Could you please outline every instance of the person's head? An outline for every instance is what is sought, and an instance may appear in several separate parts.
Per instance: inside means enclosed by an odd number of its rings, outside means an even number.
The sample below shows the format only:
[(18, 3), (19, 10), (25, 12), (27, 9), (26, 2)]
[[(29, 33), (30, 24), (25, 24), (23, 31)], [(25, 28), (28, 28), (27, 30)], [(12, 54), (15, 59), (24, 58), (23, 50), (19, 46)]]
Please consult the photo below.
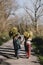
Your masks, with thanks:
[(15, 39), (18, 39), (18, 34), (16, 34), (12, 37)]
[(20, 36), (17, 38), (21, 40), (21, 36)]
[(17, 34), (14, 36), (18, 38), (19, 35)]

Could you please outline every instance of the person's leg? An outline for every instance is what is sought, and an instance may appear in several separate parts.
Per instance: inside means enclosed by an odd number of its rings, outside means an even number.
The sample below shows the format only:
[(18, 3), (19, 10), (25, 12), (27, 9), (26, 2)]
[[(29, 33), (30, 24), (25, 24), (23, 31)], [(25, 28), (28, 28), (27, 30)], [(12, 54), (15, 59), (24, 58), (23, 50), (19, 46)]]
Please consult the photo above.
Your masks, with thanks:
[(29, 46), (29, 58), (31, 55), (31, 43)]
[(31, 54), (31, 45), (28, 45), (27, 57), (29, 58)]
[(16, 55), (17, 55), (17, 59), (19, 59), (19, 50), (17, 50)]
[(24, 47), (26, 53), (26, 45), (24, 43)]
[(28, 59), (29, 57), (29, 45), (27, 45), (26, 50), (26, 55)]
[(15, 49), (15, 57), (17, 56), (16, 53), (17, 54)]

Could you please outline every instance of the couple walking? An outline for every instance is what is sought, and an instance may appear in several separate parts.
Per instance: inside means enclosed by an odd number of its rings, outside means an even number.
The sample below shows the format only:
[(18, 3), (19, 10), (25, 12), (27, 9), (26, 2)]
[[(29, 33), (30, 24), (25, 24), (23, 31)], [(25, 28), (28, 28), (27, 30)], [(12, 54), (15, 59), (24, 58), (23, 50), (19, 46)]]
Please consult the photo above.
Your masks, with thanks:
[[(21, 38), (17, 33), (13, 38), (13, 42), (15, 53), (15, 58), (16, 56), (18, 60), (19, 57), (19, 49), (21, 49), (21, 45), (20, 47), (21, 42)], [(27, 58), (29, 58), (31, 54), (31, 41), (30, 43), (31, 39), (28, 37), (24, 36), (25, 41), (24, 44), (26, 54)]]
[[(13, 46), (14, 46), (14, 50), (15, 50), (15, 57), (17, 57), (17, 59), (20, 57), (18, 56), (19, 50), (21, 47), (20, 47), (20, 44), (21, 44), (21, 38), (17, 32), (18, 32), (18, 29), (16, 27), (14, 27), (10, 30), (9, 35), (11, 37), (13, 36)], [(26, 52), (27, 58), (29, 58), (31, 54), (31, 40), (32, 40), (33, 34), (32, 31), (30, 31), (28, 32), (28, 31), (26, 31), (24, 32), (24, 39), (25, 39), (24, 46), (25, 47), (25, 52)], [(17, 34), (16, 33), (17, 33)], [(14, 35), (14, 36), (13, 35)]]

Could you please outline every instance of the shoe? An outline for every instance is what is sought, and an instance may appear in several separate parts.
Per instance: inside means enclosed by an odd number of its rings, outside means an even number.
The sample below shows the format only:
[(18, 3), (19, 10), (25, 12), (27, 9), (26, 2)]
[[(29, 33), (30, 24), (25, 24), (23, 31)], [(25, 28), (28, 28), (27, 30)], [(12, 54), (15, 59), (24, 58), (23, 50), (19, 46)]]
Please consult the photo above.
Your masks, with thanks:
[(13, 56), (16, 57), (16, 55)]
[(19, 57), (16, 58), (19, 59)]
[(28, 59), (30, 57), (25, 57)]

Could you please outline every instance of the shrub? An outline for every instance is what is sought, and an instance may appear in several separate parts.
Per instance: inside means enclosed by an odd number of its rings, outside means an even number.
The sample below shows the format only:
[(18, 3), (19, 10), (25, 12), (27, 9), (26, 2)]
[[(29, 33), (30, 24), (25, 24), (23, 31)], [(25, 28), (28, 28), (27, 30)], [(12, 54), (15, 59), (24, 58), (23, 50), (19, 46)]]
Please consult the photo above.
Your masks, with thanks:
[(43, 54), (43, 38), (41, 37), (36, 37), (32, 39), (33, 44), (35, 45), (37, 50), (36, 51), (36, 52), (41, 53)]
[(43, 65), (43, 56), (39, 56), (40, 63)]
[(0, 45), (1, 45), (5, 42), (7, 42), (10, 38), (8, 34), (8, 33), (5, 32), (1, 34), (0, 39)]
[(3, 43), (1, 38), (0, 41), (0, 45), (4, 44)]

